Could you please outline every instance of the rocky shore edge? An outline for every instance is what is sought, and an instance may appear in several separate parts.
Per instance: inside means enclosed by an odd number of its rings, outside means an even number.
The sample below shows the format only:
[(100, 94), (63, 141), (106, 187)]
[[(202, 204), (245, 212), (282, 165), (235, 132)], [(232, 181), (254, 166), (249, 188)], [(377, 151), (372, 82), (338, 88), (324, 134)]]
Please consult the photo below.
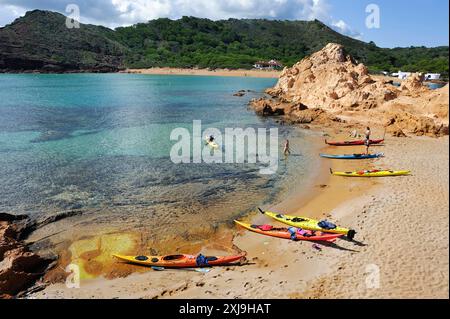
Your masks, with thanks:
[(32, 247), (34, 243), (26, 240), (32, 233), (39, 228), (65, 218), (81, 214), (81, 211), (66, 211), (44, 219), (34, 219), (27, 215), (16, 215), (5, 213), (0, 213), (0, 299), (22, 297), (29, 293), (45, 288), (46, 284), (42, 279), (45, 274), (57, 264), (58, 256), (51, 253), (41, 255), (33, 251)]

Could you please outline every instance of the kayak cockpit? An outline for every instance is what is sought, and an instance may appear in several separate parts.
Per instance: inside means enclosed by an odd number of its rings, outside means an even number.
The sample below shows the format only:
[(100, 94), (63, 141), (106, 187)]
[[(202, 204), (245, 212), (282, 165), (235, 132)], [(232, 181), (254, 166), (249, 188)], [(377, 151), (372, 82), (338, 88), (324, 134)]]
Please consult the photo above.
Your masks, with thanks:
[(166, 261), (170, 261), (184, 259), (185, 257), (185, 255), (167, 255), (162, 258), (162, 260)]

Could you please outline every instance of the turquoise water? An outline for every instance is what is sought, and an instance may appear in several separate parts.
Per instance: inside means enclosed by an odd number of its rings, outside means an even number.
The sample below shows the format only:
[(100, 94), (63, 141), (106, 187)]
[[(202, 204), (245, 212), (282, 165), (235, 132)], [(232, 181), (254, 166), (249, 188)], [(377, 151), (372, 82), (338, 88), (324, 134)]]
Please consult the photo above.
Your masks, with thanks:
[[(201, 120), (203, 127), (215, 127), (221, 129), (228, 127), (278, 127), (280, 138), (302, 139), (302, 133), (257, 116), (245, 106), (251, 98), (261, 96), (264, 89), (274, 85), (276, 79), (187, 76), (169, 76), (118, 74), (87, 74), (41, 75), (24, 74), (20, 75), (0, 75), (0, 212), (27, 213), (33, 215), (51, 215), (65, 210), (79, 209), (92, 222), (117, 229), (141, 227), (163, 227), (164, 223), (172, 224), (179, 220), (209, 224), (224, 221), (272, 199), (289, 186), (285, 177), (289, 175), (291, 182), (309, 170), (306, 144), (288, 163), (280, 162), (278, 173), (271, 175), (259, 175), (259, 164), (173, 164), (168, 155), (174, 142), (169, 139), (171, 130), (179, 126), (191, 129), (193, 120)], [(249, 90), (244, 97), (236, 97), (232, 94), (241, 89)], [(296, 174), (288, 175), (289, 169)]]
[(428, 82), (430, 83), (426, 83), (429, 87), (431, 89), (438, 89), (443, 87), (447, 84), (441, 83), (436, 83)]

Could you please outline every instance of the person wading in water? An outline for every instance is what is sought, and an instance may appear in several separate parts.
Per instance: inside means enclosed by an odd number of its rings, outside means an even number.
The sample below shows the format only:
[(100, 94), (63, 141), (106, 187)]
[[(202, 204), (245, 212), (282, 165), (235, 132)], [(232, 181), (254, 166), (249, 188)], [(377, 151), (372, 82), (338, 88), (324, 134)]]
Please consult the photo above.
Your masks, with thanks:
[(290, 155), (291, 153), (289, 144), (289, 140), (287, 138), (284, 145), (284, 150), (283, 152), (285, 156)]

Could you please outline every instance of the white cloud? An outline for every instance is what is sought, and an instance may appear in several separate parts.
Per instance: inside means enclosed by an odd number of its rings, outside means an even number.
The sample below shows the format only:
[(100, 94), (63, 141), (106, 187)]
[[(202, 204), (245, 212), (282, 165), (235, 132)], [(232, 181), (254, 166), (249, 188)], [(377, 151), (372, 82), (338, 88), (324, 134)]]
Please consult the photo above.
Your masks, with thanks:
[(1, 2), (0, 4), (0, 26), (3, 26), (10, 23), (15, 19), (25, 14), (26, 10), (20, 7), (17, 7), (13, 5), (1, 5)]
[(346, 22), (342, 20), (337, 20), (339, 21), (334, 21), (331, 23), (331, 27), (335, 30), (340, 33), (351, 37), (357, 39), (361, 40), (362, 39), (362, 35), (361, 33), (357, 31), (352, 29)]
[(158, 17), (179, 18), (182, 16), (193, 16), (207, 18), (214, 20), (232, 18), (259, 18), (296, 19), (308, 20), (315, 19), (323, 19), (327, 17), (327, 6), (324, 0), (229, 0), (225, 1), (215, 0), (111, 0), (111, 3), (119, 14), (122, 23), (134, 23), (140, 21), (144, 21)]
[(175, 19), (184, 16), (195, 16), (213, 19), (244, 18), (298, 19), (305, 20), (319, 19), (323, 20), (328, 17), (328, 6), (325, 0), (70, 0), (66, 2), (58, 0), (0, 0), (0, 11), (4, 11), (6, 6), (14, 6), (23, 10), (40, 9), (47, 9), (64, 13), (66, 4), (71, 3), (79, 5), (81, 13), (83, 18), (92, 21), (97, 21), (103, 24), (110, 24), (114, 23), (118, 25), (131, 24), (161, 17), (166, 17)]
[(183, 16), (193, 16), (215, 20), (233, 18), (261, 18), (287, 20), (311, 20), (316, 19), (320, 20), (339, 32), (360, 39), (361, 34), (355, 31), (342, 20), (334, 21), (330, 14), (331, 8), (326, 0), (67, 0), (68, 2), (57, 0), (0, 0), (0, 25), (11, 22), (27, 10), (36, 9), (46, 9), (60, 12), (64, 14), (67, 3), (77, 4), (80, 8), (81, 22), (85, 23), (100, 24), (110, 27), (129, 25), (162, 17), (177, 19)]

